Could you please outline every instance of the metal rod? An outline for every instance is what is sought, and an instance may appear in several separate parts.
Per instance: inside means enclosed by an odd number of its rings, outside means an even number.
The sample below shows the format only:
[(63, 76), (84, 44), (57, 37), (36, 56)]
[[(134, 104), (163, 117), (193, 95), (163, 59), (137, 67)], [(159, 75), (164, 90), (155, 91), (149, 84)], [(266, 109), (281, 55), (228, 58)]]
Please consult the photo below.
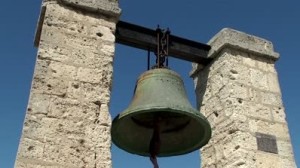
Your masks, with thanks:
[(166, 36), (167, 40), (167, 45), (166, 43), (167, 47), (166, 50), (167, 52), (166, 57), (165, 55), (166, 59), (166, 65), (168, 68), (169, 62), (168, 60), (169, 56), (169, 39), (170, 31), (168, 27), (167, 32), (167, 38)]
[(147, 70), (151, 69), (150, 68), (150, 49), (148, 49), (147, 60)]
[(157, 68), (160, 68), (160, 31), (161, 31), (158, 25), (157, 32), (157, 55), (156, 53), (157, 58), (156, 62), (157, 64)]

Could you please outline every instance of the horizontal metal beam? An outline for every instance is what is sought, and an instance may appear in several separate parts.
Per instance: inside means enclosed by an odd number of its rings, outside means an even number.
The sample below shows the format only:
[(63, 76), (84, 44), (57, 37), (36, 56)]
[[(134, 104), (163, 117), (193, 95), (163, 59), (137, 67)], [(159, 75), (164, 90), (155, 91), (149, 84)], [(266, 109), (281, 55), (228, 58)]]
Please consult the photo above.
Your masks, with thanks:
[[(116, 34), (115, 32), (116, 38), (116, 42), (122, 44), (141, 49), (149, 50), (155, 53), (156, 49), (157, 41), (156, 43), (157, 34), (156, 30), (154, 30), (143, 27), (122, 21), (117, 22)], [(207, 55), (211, 47), (209, 45), (197, 42), (182, 38), (176, 36), (170, 35), (169, 38), (170, 43), (169, 46), (169, 56), (188, 61), (193, 62), (204, 64), (208, 64), (212, 60), (208, 58)]]

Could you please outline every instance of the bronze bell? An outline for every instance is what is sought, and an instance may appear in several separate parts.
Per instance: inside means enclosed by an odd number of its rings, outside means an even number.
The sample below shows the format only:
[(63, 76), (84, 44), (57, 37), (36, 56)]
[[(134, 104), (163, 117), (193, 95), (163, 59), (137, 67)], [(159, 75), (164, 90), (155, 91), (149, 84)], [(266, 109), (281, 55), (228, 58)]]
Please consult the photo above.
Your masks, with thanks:
[(113, 143), (122, 149), (128, 152), (144, 156), (150, 156), (151, 139), (153, 139), (154, 132), (156, 127), (159, 127), (159, 140), (160, 146), (157, 152), (157, 156), (161, 157), (179, 155), (188, 153), (198, 149), (208, 143), (211, 136), (211, 128), (209, 123), (205, 117), (197, 110), (192, 107), (187, 98), (183, 82), (179, 75), (175, 72), (165, 68), (160, 68), (147, 71), (140, 76), (137, 82), (133, 99), (128, 108), (114, 118), (111, 129), (112, 139)]

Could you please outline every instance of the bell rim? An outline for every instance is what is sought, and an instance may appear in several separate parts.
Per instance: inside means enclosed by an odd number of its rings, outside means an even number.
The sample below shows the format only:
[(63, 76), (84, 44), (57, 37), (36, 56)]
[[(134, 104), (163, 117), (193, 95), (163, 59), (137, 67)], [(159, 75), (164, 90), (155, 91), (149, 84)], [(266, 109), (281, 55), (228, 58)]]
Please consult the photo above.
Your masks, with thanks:
[[(161, 157), (165, 157), (182, 155), (190, 153), (199, 149), (207, 144), (211, 138), (212, 132), (210, 124), (206, 118), (199, 112), (193, 109), (190, 109), (194, 112), (188, 112), (181, 110), (170, 108), (159, 108), (159, 107), (156, 109), (152, 107), (148, 109), (139, 110), (139, 114), (150, 112), (154, 112), (153, 113), (162, 111), (163, 110), (172, 110), (173, 113), (183, 114), (193, 118), (194, 119), (198, 121), (197, 123), (203, 127), (205, 131), (203, 136), (202, 137), (200, 142), (196, 143), (191, 147), (186, 150), (183, 150), (179, 152), (165, 153), (159, 154), (156, 156)], [(112, 122), (111, 131), (112, 142), (118, 147), (123, 150), (132, 154), (138, 155), (141, 156), (150, 156), (150, 154), (148, 153), (142, 152), (138, 152), (129, 148), (121, 143), (118, 143), (115, 138), (117, 137), (112, 135), (114, 134), (114, 131), (113, 131), (116, 126), (116, 121), (119, 120), (123, 120), (128, 117), (130, 117), (135, 113), (132, 113), (133, 111), (125, 114), (120, 117), (120, 114), (115, 117)], [(200, 114), (198, 116), (197, 112), (198, 113)], [(137, 109), (133, 110), (136, 111), (136, 110)]]

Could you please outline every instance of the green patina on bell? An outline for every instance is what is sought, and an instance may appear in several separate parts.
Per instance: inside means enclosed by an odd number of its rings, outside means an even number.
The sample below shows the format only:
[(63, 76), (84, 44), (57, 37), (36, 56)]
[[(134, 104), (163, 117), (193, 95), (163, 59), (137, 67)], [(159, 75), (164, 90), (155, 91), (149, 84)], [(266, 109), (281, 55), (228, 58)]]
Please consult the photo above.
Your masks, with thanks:
[(154, 131), (155, 123), (158, 123), (160, 136), (160, 147), (157, 156), (161, 157), (168, 156), (180, 155), (188, 153), (198, 149), (207, 144), (211, 136), (211, 128), (209, 123), (203, 115), (197, 110), (192, 107), (187, 98), (183, 82), (179, 75), (173, 71), (163, 68), (159, 68), (146, 71), (140, 76), (137, 82), (133, 99), (129, 107), (121, 113), (113, 120), (111, 132), (113, 143), (122, 149), (128, 152), (144, 156), (150, 156), (149, 145)]

